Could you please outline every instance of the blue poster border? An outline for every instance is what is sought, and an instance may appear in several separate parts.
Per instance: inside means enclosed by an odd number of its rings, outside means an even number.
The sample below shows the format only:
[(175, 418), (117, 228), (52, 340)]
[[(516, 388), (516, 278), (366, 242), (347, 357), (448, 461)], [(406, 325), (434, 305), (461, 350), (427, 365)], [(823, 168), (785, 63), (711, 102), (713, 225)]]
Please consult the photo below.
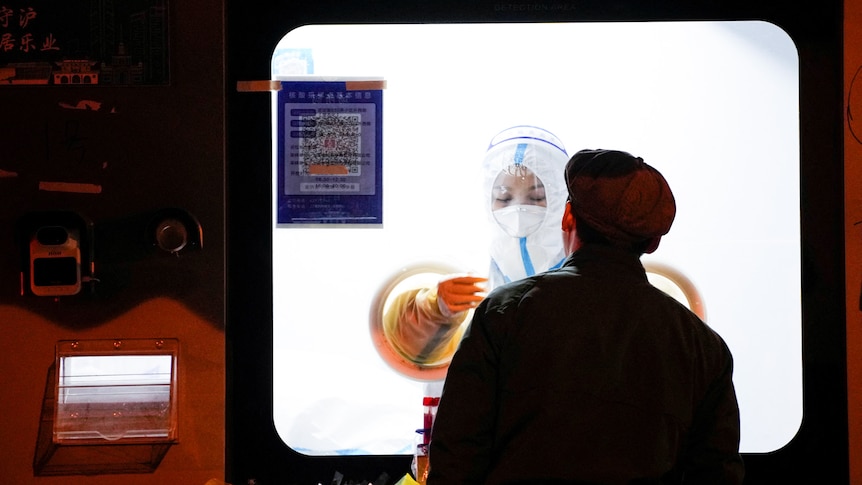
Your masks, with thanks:
[[(281, 227), (294, 227), (302, 225), (329, 225), (333, 224), (370, 226), (383, 224), (382, 209), (382, 108), (384, 81), (378, 80), (283, 80), (277, 93), (276, 206), (276, 224)], [(353, 188), (354, 193), (333, 190), (327, 193), (298, 193), (299, 179), (312, 179), (308, 174), (301, 175), (295, 170), (297, 155), (289, 146), (303, 127), (301, 122), (292, 117), (297, 110), (314, 111), (322, 110), (363, 111), (373, 109), (373, 116), (363, 116), (363, 120), (371, 118), (371, 122), (364, 122), (359, 128), (363, 141), (373, 137), (373, 149), (362, 155), (368, 158), (364, 172), (373, 171), (372, 177), (365, 176), (362, 183), (343, 184), (352, 187), (362, 185), (361, 189)], [(344, 178), (337, 179), (330, 175), (322, 175), (318, 180), (348, 180)], [(323, 184), (331, 187), (337, 184)]]

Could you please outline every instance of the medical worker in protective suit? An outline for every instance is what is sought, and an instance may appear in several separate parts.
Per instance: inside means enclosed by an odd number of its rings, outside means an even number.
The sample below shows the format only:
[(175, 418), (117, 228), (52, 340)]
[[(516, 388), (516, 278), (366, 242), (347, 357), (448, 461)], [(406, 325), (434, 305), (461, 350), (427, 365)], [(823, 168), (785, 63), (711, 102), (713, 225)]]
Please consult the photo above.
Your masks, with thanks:
[(461, 324), (487, 293), (496, 286), (560, 266), (565, 258), (559, 221), (563, 213), (567, 191), (563, 177), (564, 167), (569, 158), (561, 141), (553, 134), (541, 128), (530, 126), (515, 126), (499, 133), (491, 140), (483, 161), (483, 188), (487, 212), (493, 228), (490, 249), (491, 259), (488, 278), (463, 275), (452, 275), (445, 278), (434, 287), (413, 289), (396, 296), (384, 316), (384, 331), (395, 350), (407, 359), (421, 365), (445, 362), (457, 348), (463, 330)]

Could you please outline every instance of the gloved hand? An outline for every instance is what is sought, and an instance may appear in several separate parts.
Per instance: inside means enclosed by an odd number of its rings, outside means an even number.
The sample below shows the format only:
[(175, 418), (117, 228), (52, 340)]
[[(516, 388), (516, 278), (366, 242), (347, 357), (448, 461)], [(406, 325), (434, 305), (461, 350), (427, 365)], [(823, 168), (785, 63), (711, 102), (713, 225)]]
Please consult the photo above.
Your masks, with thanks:
[(443, 280), (438, 283), (437, 290), (437, 300), (440, 311), (445, 315), (450, 316), (460, 312), (474, 308), (484, 299), (485, 293), (485, 288), (476, 284), (486, 282), (488, 278), (469, 276), (455, 276)]

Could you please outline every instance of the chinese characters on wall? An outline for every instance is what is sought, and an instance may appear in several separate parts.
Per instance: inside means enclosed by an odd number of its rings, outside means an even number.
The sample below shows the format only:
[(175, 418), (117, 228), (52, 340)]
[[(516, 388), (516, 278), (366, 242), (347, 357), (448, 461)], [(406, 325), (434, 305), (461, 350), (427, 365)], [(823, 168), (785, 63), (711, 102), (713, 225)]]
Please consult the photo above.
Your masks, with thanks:
[(107, 85), (140, 85), (167, 84), (169, 80), (169, 62), (168, 13), (167, 0), (78, 0), (59, 2), (47, 0), (0, 0), (0, 84)]
[[(59, 50), (57, 42), (52, 33), (48, 33), (44, 39), (36, 39), (30, 28), (32, 23), (37, 21), (38, 13), (36, 9), (31, 6), (20, 8), (16, 11), (3, 4), (0, 8), (0, 27), (3, 33), (0, 37), (0, 51), (7, 52), (16, 49), (25, 53), (40, 51)], [(37, 40), (41, 41), (37, 47)]]

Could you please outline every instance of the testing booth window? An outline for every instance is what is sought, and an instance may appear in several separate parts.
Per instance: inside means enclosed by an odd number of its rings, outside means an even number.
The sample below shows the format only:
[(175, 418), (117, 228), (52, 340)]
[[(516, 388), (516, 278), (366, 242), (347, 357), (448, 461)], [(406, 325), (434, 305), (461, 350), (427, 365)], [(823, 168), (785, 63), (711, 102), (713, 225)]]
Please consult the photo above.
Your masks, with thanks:
[[(420, 265), (481, 275), (488, 274), (488, 218), (481, 188), (480, 162), (492, 136), (510, 126), (535, 124), (557, 134), (570, 154), (584, 148), (622, 149), (642, 157), (664, 174), (674, 190), (679, 210), (673, 227), (657, 251), (643, 260), (684, 280), (676, 295), (681, 300), (690, 289), (707, 323), (724, 337), (735, 357), (735, 383), (741, 410), (743, 452), (770, 452), (785, 446), (798, 431), (802, 417), (799, 100), (798, 54), (790, 37), (776, 25), (757, 21), (718, 22), (436, 25), (308, 25), (287, 33), (273, 51), (272, 76), (330, 78), (359, 77), (385, 80), (381, 114), (381, 224), (287, 225), (273, 219), (273, 369), (274, 423), (280, 437), (290, 448), (307, 455), (411, 454), (424, 392), (442, 377), (431, 369), (400, 371), (377, 350), (371, 323), (382, 289), (400, 272)], [(273, 192), (278, 193), (278, 162), (273, 160)]]

